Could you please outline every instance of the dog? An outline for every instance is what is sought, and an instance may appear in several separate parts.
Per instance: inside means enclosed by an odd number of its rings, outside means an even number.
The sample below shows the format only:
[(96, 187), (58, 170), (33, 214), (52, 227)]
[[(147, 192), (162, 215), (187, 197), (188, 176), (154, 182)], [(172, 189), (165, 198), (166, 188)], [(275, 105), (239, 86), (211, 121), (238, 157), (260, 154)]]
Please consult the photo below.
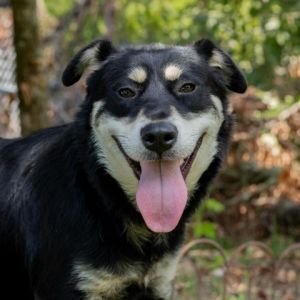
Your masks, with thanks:
[(229, 55), (208, 39), (202, 39), (189, 46), (171, 46), (159, 44), (135, 46), (117, 47), (107, 40), (96, 40), (77, 53), (63, 72), (62, 81), (65, 86), (72, 86), (88, 71), (86, 97), (74, 121), (66, 125), (45, 129), (23, 138), (0, 141), (0, 247), (1, 297), (6, 299), (55, 300), (170, 300), (173, 296), (173, 286), (179, 249), (183, 242), (186, 224), (205, 195), (225, 156), (232, 132), (233, 120), (227, 96), (229, 92), (243, 93), (247, 87), (246, 80)]

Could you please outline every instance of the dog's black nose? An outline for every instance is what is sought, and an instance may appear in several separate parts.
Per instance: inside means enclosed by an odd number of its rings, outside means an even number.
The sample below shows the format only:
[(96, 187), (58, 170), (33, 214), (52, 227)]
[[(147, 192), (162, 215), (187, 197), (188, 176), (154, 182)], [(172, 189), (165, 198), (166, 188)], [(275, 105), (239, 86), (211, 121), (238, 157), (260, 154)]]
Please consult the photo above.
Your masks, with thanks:
[(161, 154), (165, 151), (171, 148), (175, 143), (177, 139), (178, 132), (175, 126), (170, 123), (162, 122), (157, 123), (153, 123), (145, 126), (141, 131), (141, 136), (143, 143), (146, 148), (159, 154)]

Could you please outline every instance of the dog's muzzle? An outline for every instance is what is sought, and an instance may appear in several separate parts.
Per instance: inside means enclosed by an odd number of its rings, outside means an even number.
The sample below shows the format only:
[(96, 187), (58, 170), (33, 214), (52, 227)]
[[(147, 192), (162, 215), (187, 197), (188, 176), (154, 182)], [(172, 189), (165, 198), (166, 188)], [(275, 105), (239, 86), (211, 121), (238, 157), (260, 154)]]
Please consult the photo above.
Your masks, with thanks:
[(178, 133), (177, 128), (173, 124), (165, 122), (160, 122), (158, 123), (152, 123), (147, 125), (141, 129), (141, 138), (144, 145), (148, 150), (153, 151), (160, 155), (164, 152), (172, 148), (175, 143), (177, 139)]
[(136, 196), (136, 204), (148, 228), (155, 232), (165, 233), (174, 230), (180, 220), (186, 206), (188, 197), (188, 192), (185, 180), (201, 145), (205, 132), (200, 136), (192, 152), (188, 157), (175, 157), (167, 159), (163, 157), (163, 153), (175, 146), (178, 136), (178, 130), (171, 122), (154, 122), (146, 125), (140, 131), (140, 136), (145, 148), (159, 155), (155, 160), (145, 158), (138, 161), (131, 159), (123, 148), (117, 137), (113, 137), (117, 144), (120, 150), (124, 155), (138, 180)]

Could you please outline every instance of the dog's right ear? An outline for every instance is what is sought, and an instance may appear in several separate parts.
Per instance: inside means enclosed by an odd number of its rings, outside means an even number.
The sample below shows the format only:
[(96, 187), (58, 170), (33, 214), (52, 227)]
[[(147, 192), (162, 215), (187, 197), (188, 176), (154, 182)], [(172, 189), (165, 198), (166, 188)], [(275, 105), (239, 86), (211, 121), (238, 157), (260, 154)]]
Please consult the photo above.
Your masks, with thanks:
[(65, 86), (70, 86), (77, 82), (81, 77), (85, 70), (91, 67), (95, 66), (99, 66), (101, 62), (105, 61), (112, 53), (116, 52), (116, 50), (113, 46), (111, 42), (107, 40), (96, 40), (85, 47), (79, 51), (69, 63), (65, 69), (62, 76), (62, 81)]

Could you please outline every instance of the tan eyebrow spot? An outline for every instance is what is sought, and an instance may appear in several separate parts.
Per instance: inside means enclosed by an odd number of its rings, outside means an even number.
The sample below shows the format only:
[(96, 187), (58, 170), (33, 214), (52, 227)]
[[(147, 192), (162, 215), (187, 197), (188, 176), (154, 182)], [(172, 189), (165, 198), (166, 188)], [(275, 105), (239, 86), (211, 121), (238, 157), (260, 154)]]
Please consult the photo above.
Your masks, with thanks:
[(128, 76), (130, 79), (138, 83), (143, 83), (146, 79), (147, 78), (147, 74), (144, 68), (140, 67), (134, 67), (130, 72)]
[(164, 74), (166, 79), (172, 81), (177, 80), (179, 78), (183, 71), (180, 67), (176, 65), (171, 64), (167, 66), (166, 66), (164, 70)]

